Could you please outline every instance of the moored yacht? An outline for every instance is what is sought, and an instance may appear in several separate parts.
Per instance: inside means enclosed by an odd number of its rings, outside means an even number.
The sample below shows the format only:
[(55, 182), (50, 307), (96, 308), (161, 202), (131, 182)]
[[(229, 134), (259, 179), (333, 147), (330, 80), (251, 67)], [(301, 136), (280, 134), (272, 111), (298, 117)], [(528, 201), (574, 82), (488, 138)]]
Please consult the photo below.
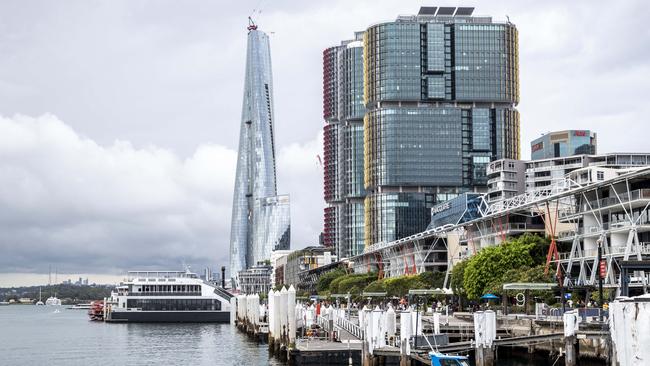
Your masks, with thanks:
[(105, 303), (105, 321), (113, 322), (230, 322), (230, 299), (232, 295), (223, 289), (202, 280), (198, 275), (188, 271), (129, 271), (126, 280), (120, 284)]
[(46, 300), (45, 305), (50, 306), (61, 306), (62, 304), (61, 300), (56, 297), (56, 292), (55, 295), (50, 297)]

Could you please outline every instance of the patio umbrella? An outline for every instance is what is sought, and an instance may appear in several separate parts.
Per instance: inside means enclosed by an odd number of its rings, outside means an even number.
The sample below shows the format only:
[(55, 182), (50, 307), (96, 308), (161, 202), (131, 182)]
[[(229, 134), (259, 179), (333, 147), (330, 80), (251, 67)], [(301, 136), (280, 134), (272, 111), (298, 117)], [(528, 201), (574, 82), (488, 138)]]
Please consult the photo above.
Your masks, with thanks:
[(486, 294), (482, 296), (481, 299), (492, 300), (499, 299), (499, 297), (493, 294)]

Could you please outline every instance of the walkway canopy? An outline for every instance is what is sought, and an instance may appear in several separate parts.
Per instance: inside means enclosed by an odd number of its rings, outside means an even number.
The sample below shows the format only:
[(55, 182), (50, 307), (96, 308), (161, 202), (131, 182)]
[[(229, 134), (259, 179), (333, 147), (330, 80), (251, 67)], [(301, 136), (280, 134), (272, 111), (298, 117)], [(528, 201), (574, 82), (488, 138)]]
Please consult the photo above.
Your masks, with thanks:
[(554, 283), (507, 283), (503, 285), (503, 290), (552, 290), (558, 286)]

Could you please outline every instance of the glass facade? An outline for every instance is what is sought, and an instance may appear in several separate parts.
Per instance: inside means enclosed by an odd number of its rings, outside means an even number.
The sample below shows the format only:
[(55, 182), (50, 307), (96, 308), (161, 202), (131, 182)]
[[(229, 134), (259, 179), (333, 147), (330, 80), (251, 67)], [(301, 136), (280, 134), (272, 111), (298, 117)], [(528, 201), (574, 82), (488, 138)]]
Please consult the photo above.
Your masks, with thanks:
[(344, 194), (346, 198), (361, 197), (365, 196), (364, 179), (364, 132), (363, 123), (359, 122), (350, 123), (342, 128), (344, 134), (342, 144), (344, 150), (343, 169), (342, 179), (343, 179)]
[(462, 182), (461, 170), (462, 156), (461, 144), (462, 138), (460, 126), (461, 118), (460, 109), (446, 108), (419, 108), (387, 108), (375, 109), (368, 112), (365, 119), (365, 185), (367, 189), (380, 186), (460, 186)]
[(127, 308), (138, 308), (144, 311), (217, 311), (221, 310), (221, 302), (217, 299), (127, 299)]
[[(417, 16), (399, 16), (396, 21), (376, 24), (356, 36), (355, 40), (326, 50), (324, 54), (324, 109), (329, 110), (333, 95), (338, 98), (338, 114), (325, 117), (327, 124), (337, 123), (336, 175), (342, 188), (341, 196), (325, 195), (329, 204), (339, 207), (334, 221), (332, 209), (326, 217), (326, 224), (336, 226), (337, 238), (333, 245), (340, 245), (339, 257), (345, 257), (345, 249), (352, 253), (358, 249), (357, 234), (360, 229), (357, 217), (363, 212), (364, 245), (392, 241), (425, 230), (430, 221), (432, 206), (464, 193), (485, 191), (487, 186), (486, 167), (490, 161), (503, 158), (520, 159), (519, 114), (515, 108), (519, 100), (518, 35), (516, 27), (509, 23), (495, 23), (488, 17)], [(336, 93), (328, 91), (335, 82), (339, 85)], [(364, 198), (363, 210), (353, 205)], [(363, 90), (363, 103), (359, 103), (361, 86)], [(326, 137), (326, 150), (333, 139)], [(358, 158), (362, 147), (363, 162)]]
[(344, 41), (340, 46), (328, 48), (324, 52), (323, 77), (324, 83), (323, 98), (323, 109), (338, 112), (325, 113), (324, 141), (324, 197), (327, 204), (324, 213), (324, 225), (323, 240), (325, 246), (333, 247), (338, 257), (343, 258), (358, 254), (363, 250), (364, 233), (363, 200), (365, 196), (364, 179), (363, 119), (365, 112), (364, 94), (363, 53), (362, 33), (358, 33), (356, 40)]
[(411, 193), (396, 193), (391, 193), (369, 194), (365, 200), (365, 244), (370, 243), (389, 242), (424, 230), (427, 226), (430, 220), (431, 210), (434, 198), (434, 194), (417, 192)]
[(353, 41), (344, 46), (339, 48), (338, 57), (338, 79), (339, 115), (341, 120), (362, 119), (365, 113), (363, 81), (363, 44), (359, 41)]
[(455, 99), (459, 101), (472, 101), (519, 102), (519, 96), (517, 31), (514, 25), (508, 24), (455, 24), (450, 26), (453, 35), (454, 55), (454, 61), (453, 74)]
[(248, 253), (247, 263), (257, 264), (262, 260), (271, 258), (271, 251), (280, 250), (287, 250), (290, 246), (290, 201), (288, 195), (280, 195), (278, 196), (266, 197), (257, 199), (254, 206), (255, 212), (259, 213), (255, 218), (254, 227), (255, 231), (254, 241)]
[(422, 91), (422, 59), (420, 39), (421, 28), (420, 24), (415, 22), (411, 23), (394, 22), (380, 24), (369, 28), (364, 35), (364, 87), (366, 106), (383, 101), (417, 101), (421, 99)]
[(473, 220), (480, 217), (479, 208), (481, 201), (481, 194), (473, 193), (465, 193), (455, 198), (439, 204), (433, 207), (431, 211), (431, 220), (427, 229), (431, 229), (449, 224), (453, 225)]
[(340, 197), (340, 180), (338, 179), (339, 171), (339, 161), (338, 157), (339, 147), (339, 123), (328, 123), (324, 128), (324, 148), (323, 155), (324, 159), (323, 163), (324, 175), (324, 197), (327, 202), (339, 201)]
[(344, 207), (345, 209), (345, 220), (344, 227), (345, 233), (339, 252), (341, 252), (336, 254), (345, 257), (353, 256), (363, 252), (365, 240), (365, 227), (364, 204), (363, 199), (348, 202)]
[(596, 133), (588, 130), (567, 130), (548, 133), (536, 139), (531, 142), (531, 159), (535, 160), (562, 157), (566, 157), (574, 155), (585, 154), (591, 155), (596, 154)]
[[(263, 32), (253, 29), (248, 32), (244, 91), (236, 173), (231, 222), (230, 251), (230, 273), (234, 281), (233, 285), (237, 286), (237, 274), (252, 265), (269, 258), (274, 243), (288, 241), (288, 228), (268, 230), (266, 226), (259, 226), (271, 222), (289, 222), (288, 199), (286, 209), (271, 210), (263, 204), (264, 199), (277, 196), (274, 142), (273, 88), (270, 49), (268, 36)], [(279, 215), (279, 211), (288, 216), (283, 219), (274, 219), (264, 216), (270, 214)]]

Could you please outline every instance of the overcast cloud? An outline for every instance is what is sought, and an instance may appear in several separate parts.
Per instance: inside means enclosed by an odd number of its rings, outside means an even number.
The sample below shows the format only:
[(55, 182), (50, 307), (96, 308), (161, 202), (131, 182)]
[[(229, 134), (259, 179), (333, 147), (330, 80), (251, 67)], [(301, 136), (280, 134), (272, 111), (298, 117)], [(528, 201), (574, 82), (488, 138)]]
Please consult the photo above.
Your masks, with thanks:
[[(174, 1), (2, 1), (0, 10), (0, 273), (46, 273), (50, 265), (66, 273), (118, 274), (129, 268), (178, 268), (183, 260), (197, 267), (227, 264), (231, 204), (243, 85), (247, 17), (253, 9), (263, 9), (256, 16), (261, 29), (271, 33), (275, 94), (279, 192), (292, 195), (292, 245), (297, 248), (316, 243), (322, 224), (322, 174), (315, 158), (321, 151), (322, 108), (321, 103), (322, 50), (377, 21), (394, 19), (397, 14), (416, 13), (420, 5), (476, 6), (475, 14), (487, 14), (504, 21), (507, 14), (520, 30), (522, 157), (529, 157), (529, 141), (543, 132), (566, 128), (591, 128), (599, 134), (599, 151), (643, 151), (647, 149), (650, 79), (650, 30), (644, 22), (650, 6), (643, 0), (612, 3), (601, 1), (478, 1), (424, 3), (420, 1)], [(0, 275), (0, 285), (16, 280), (16, 275)]]

